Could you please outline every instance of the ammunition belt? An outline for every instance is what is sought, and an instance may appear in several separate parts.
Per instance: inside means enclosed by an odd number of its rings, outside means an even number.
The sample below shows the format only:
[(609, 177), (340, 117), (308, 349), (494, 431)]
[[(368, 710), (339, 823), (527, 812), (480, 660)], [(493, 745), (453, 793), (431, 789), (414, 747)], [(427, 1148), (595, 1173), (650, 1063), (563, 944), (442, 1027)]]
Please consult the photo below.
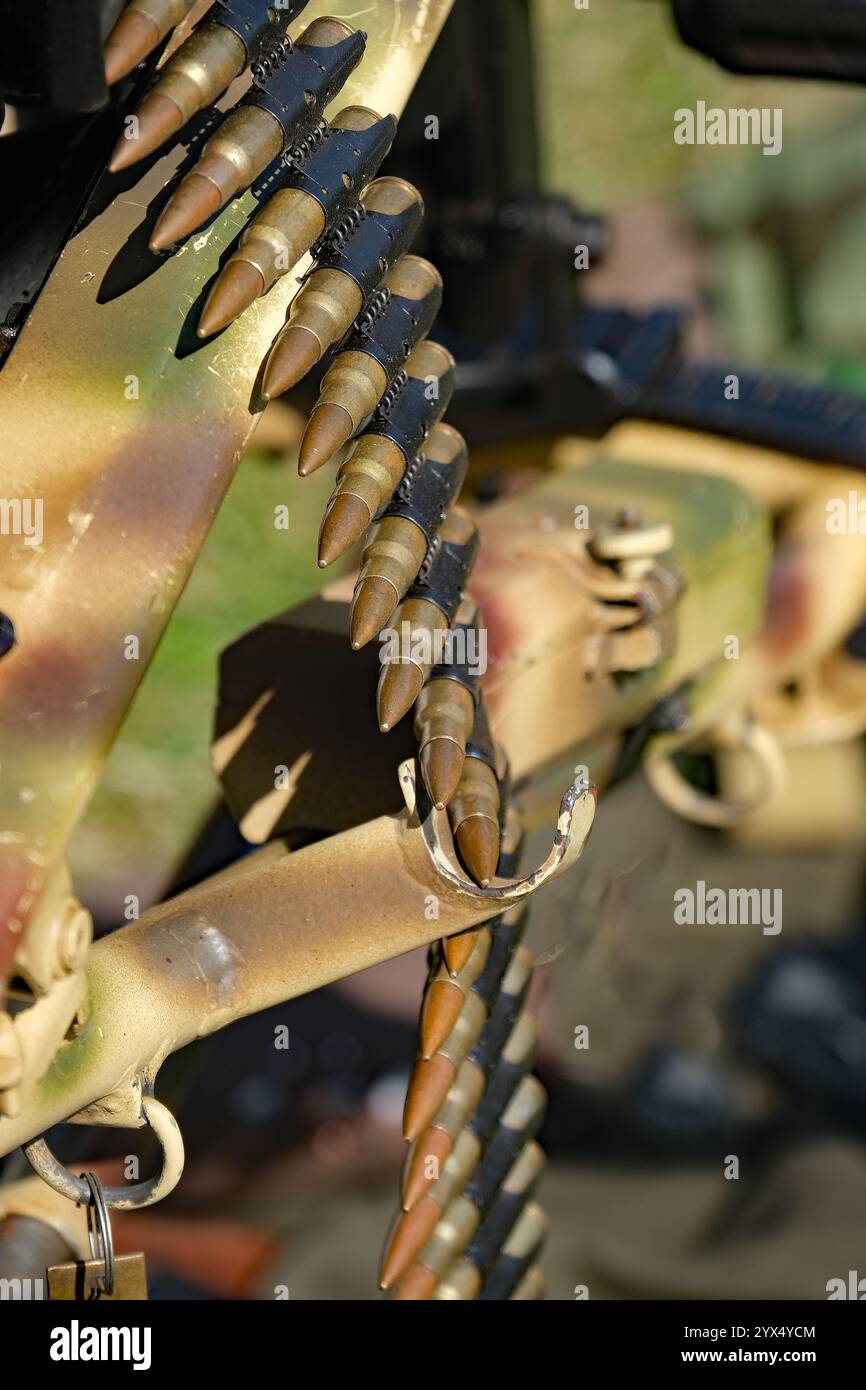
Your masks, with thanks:
[(317, 255), (315, 270), (330, 268), (341, 270), (356, 282), (365, 302), (378, 287), (383, 275), (408, 248), (422, 220), (423, 210), (418, 202), (410, 203), (402, 213), (393, 214), (367, 210), (349, 236), (341, 239), (333, 235)]
[(299, 189), (317, 200), (330, 220), (339, 218), (356, 200), (361, 190), (369, 182), (391, 145), (396, 129), (396, 118), (387, 115), (364, 130), (349, 130), (326, 125), (313, 148), (308, 148), (298, 160), (293, 148), (291, 158), (296, 167), (287, 186)]
[[(459, 489), (461, 477), (452, 465), (433, 459), (419, 452), (409, 465), (391, 501), (385, 510), (384, 515), (404, 518), (415, 523), (431, 543)], [(423, 382), (411, 378), (415, 385), (423, 387)], [(383, 429), (370, 428), (375, 433), (386, 433)], [(382, 412), (384, 418), (388, 418), (387, 412)]]
[[(366, 38), (364, 31), (356, 31), (331, 47), (293, 45), (286, 51), (281, 43), (282, 59), (272, 66), (270, 55), (257, 63), (253, 70), (253, 85), (240, 104), (257, 106), (272, 115), (283, 129), (285, 146), (320, 121), (324, 109), (341, 88), (362, 56)], [(314, 96), (313, 103), (308, 102), (308, 92)]]
[[(234, 33), (244, 46), (248, 63), (257, 64), (268, 55), (269, 51), (288, 52), (293, 45), (285, 34), (285, 29), (291, 19), (305, 6), (301, 3), (296, 3), (276, 9), (260, 0), (216, 0), (199, 23), (215, 22)], [(284, 43), (288, 44), (289, 50), (283, 48)]]
[(438, 536), (432, 542), (416, 579), (408, 591), (407, 597), (424, 599), (436, 605), (450, 623), (460, 602), (479, 547), (479, 536), (476, 530), (466, 542), (447, 541)]
[[(449, 368), (438, 380), (438, 393), (431, 397), (428, 381), (420, 378), (409, 377), (387, 414), (376, 408), (366, 432), (381, 435), (391, 440), (401, 449), (407, 459), (415, 459), (431, 427), (445, 413), (454, 389), (454, 371)], [(426, 487), (421, 480), (422, 468), (418, 476), (418, 488)], [(426, 517), (426, 513), (418, 521), (419, 526)], [(433, 525), (438, 525), (439, 515)]]
[(390, 295), (384, 311), (367, 326), (359, 320), (350, 337), (343, 344), (343, 349), (363, 352), (375, 359), (382, 366), (389, 381), (398, 368), (409, 356), (416, 343), (428, 333), (441, 304), (441, 288), (419, 300), (399, 295)]

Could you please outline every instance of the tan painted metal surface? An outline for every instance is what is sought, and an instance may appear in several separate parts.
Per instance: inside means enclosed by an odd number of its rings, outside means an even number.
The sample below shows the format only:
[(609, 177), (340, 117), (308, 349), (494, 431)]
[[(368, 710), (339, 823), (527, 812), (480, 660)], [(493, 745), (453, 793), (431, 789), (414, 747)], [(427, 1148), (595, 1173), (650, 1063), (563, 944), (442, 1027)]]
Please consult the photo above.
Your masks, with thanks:
[[(101, 764), (190, 572), (254, 425), (253, 387), (263, 354), (280, 325), (297, 283), (290, 274), (219, 337), (203, 345), (195, 338), (195, 305), (257, 202), (249, 191), (173, 255), (154, 257), (147, 249), (148, 234), (186, 152), (177, 146), (140, 178), (136, 170), (104, 181), (96, 191), (89, 220), (68, 243), (5, 365), (0, 380), (3, 496), (42, 501), (44, 534), (38, 546), (10, 536), (0, 548), (0, 606), (14, 621), (19, 644), (0, 667), (0, 728), (3, 774), (0, 784), (0, 981), (47, 877), (92, 792)], [(367, 54), (337, 100), (400, 113), (451, 6), (451, 0), (385, 0), (361, 9), (349, 0), (315, 0), (292, 27), (294, 35), (322, 13), (342, 17), (368, 30)], [(239, 95), (237, 83), (220, 104), (224, 110)]]

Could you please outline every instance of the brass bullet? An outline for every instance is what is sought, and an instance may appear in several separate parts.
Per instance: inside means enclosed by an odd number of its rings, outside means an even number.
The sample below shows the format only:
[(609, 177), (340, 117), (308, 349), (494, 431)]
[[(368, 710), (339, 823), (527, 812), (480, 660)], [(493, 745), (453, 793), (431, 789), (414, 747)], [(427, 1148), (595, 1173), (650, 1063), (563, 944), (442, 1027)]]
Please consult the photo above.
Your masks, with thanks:
[(533, 1266), (523, 1276), (510, 1296), (510, 1301), (534, 1301), (544, 1299), (547, 1291), (547, 1285), (544, 1277), (538, 1269)]
[(463, 1130), (446, 1162), (439, 1178), (411, 1211), (398, 1213), (387, 1241), (380, 1274), (380, 1286), (386, 1290), (401, 1277), (416, 1260), (436, 1226), (442, 1213), (455, 1195), (462, 1190), (477, 1164), (480, 1153), (480, 1146), (475, 1136)]
[(483, 887), (487, 887), (497, 871), (500, 853), (500, 824), (501, 786), (507, 782), (507, 765), (502, 754), (496, 749), (490, 730), (483, 699), (479, 696), (476, 704), (471, 735), (467, 743), (466, 755), (457, 788), (448, 806), (449, 818), (458, 852), (467, 872)]
[[(500, 1119), (498, 1126), (484, 1149), (484, 1155), (467, 1185), (466, 1194), (471, 1197), (482, 1213), (486, 1215), (517, 1157), (534, 1138), (542, 1122), (546, 1104), (546, 1094), (540, 1082), (533, 1075), (525, 1075), (521, 1081)], [(474, 1130), (470, 1124), (467, 1129)]]
[(470, 1301), (476, 1299), (481, 1287), (481, 1277), (478, 1271), (464, 1262), (459, 1262), (439, 1282), (430, 1296), (433, 1301)]
[(322, 109), (332, 99), (362, 56), (366, 36), (334, 18), (321, 18), (310, 24), (294, 47), (281, 50), (276, 65), (260, 64), (256, 71), (263, 83), (255, 83), (207, 142), (194, 170), (184, 177), (159, 218), (149, 243), (151, 251), (160, 251), (189, 235), (246, 188), (290, 146), (299, 144), (320, 122)]
[(425, 654), (431, 651), (437, 634), (446, 630), (448, 626), (447, 617), (435, 603), (421, 598), (411, 597), (404, 600), (397, 613), (395, 627), (408, 635), (400, 642), (400, 650), (406, 654), (384, 660), (381, 667), (377, 691), (377, 714), (380, 730), (386, 733), (405, 715), (415, 702), (432, 664), (432, 659)]
[(422, 1265), (416, 1263), (410, 1267), (390, 1293), (390, 1298), (394, 1301), (425, 1301), (431, 1298), (437, 1285), (437, 1275)]
[(104, 53), (107, 85), (112, 85), (128, 74), (153, 51), (166, 35), (179, 24), (193, 6), (196, 0), (133, 0), (121, 12), (106, 41)]
[[(468, 1190), (453, 1194), (432, 1227), (425, 1243), (404, 1276), (407, 1282), (394, 1293), (402, 1299), (429, 1297), (430, 1284), (420, 1275), (419, 1268), (428, 1270), (440, 1279), (446, 1277), (458, 1287), (477, 1289), (479, 1282), (459, 1274), (460, 1265), (469, 1264), (481, 1272), (493, 1262), (501, 1245), (514, 1232), (544, 1165), (544, 1156), (538, 1144), (531, 1143), (517, 1157), (505, 1177), (501, 1187), (483, 1220), (478, 1206), (468, 1194)], [(428, 1211), (423, 1220), (409, 1227), (415, 1236), (422, 1225), (429, 1226), (432, 1213)], [(423, 1206), (426, 1199), (422, 1197), (418, 1206)]]
[(387, 625), (408, 585), (404, 583), (406, 575), (411, 572), (417, 573), (427, 551), (427, 540), (423, 532), (412, 523), (400, 525), (401, 519), (386, 516), (372, 529), (362, 555), (361, 565), (354, 592), (350, 621), (350, 637), (352, 648), (357, 650), (378, 634)]
[(411, 1143), (430, 1125), (443, 1103), (462, 1063), (477, 1042), (488, 1013), (478, 995), (470, 992), (466, 998), (459, 1018), (445, 1041), (431, 1058), (418, 1057), (410, 1076), (404, 1108), (403, 1134)]
[(441, 635), (447, 631), (460, 601), (478, 549), (478, 532), (474, 522), (465, 510), (456, 506), (451, 508), (429, 548), (422, 567), (394, 619), (394, 631), (383, 653), (377, 696), (377, 707), (380, 729), (387, 732), (411, 708), (438, 657)]
[[(403, 474), (406, 464), (404, 455), (397, 445), (381, 436), (364, 434), (360, 437), (339, 470), (335, 489), (328, 503), (321, 527), (319, 543), (319, 565), (323, 567), (339, 557), (362, 536), (385, 500), (391, 495)], [(450, 428), (439, 424), (434, 430), (431, 441), (437, 430)], [(416, 552), (422, 547), (420, 540), (415, 547)], [(394, 601), (395, 607), (400, 595)]]
[(490, 951), (491, 939), (489, 931), (481, 931), (472, 953), (462, 970), (455, 976), (451, 976), (443, 960), (427, 984), (422, 1005), (420, 1024), (421, 1046), (421, 1057), (430, 1058), (445, 1041), (455, 1024), (463, 1007), (468, 992), (483, 970)]
[(484, 1072), (470, 1057), (461, 1064), (455, 1080), (431, 1123), (410, 1148), (405, 1162), (401, 1185), (403, 1210), (410, 1210), (437, 1179), (456, 1140), (480, 1101), (485, 1085)]
[(448, 970), (453, 975), (457, 975), (473, 952), (481, 929), (475, 928), (454, 935), (443, 940), (443, 953)]
[[(532, 1068), (538, 1041), (538, 1026), (533, 1016), (525, 1010), (514, 1025), (501, 1055), (494, 1063), (481, 1098), (467, 1123), (485, 1148), (495, 1133), (501, 1119), (523, 1079)], [(474, 1049), (469, 1060), (478, 1065)], [(485, 1069), (481, 1068), (483, 1074), (487, 1074)]]
[(409, 245), (423, 217), (423, 201), (417, 189), (405, 180), (389, 176), (374, 180), (362, 194), (359, 209), (347, 213), (345, 230), (339, 226), (316, 258), (316, 267), (291, 303), (289, 320), (276, 336), (266, 359), (261, 391), (266, 400), (294, 386), (329, 348), (341, 340), (364, 307), (371, 313), (384, 297), (376, 292), (382, 277)]
[(545, 1166), (545, 1156), (539, 1144), (533, 1140), (518, 1154), (465, 1252), (465, 1259), (483, 1272), (492, 1266), (499, 1251), (513, 1230), (537, 1185)]
[[(519, 946), (528, 920), (528, 905), (525, 900), (515, 904), (497, 918), (490, 926), (493, 944), (483, 971), (473, 986), (489, 1008), (493, 1007), (502, 990), (504, 978)], [(503, 839), (503, 848), (500, 855), (499, 873), (502, 874), (505, 851)]]
[(371, 413), (418, 342), (429, 331), (442, 300), (442, 282), (440, 274), (430, 262), (412, 254), (400, 258), (384, 278), (382, 288), (388, 293), (388, 300), (381, 314), (368, 327), (354, 331), (323, 377), (318, 401), (310, 417), (301, 446), (300, 461), (305, 476), (325, 462), (348, 440)]
[(419, 747), (419, 763), (426, 788), (435, 805), (441, 809), (451, 800), (460, 778), (468, 740), (474, 725), (477, 682), (469, 663), (469, 645), (466, 635), (477, 630), (479, 616), (477, 606), (468, 599), (461, 603), (452, 627), (452, 651), (450, 659), (433, 670), (417, 701), (414, 728)]
[(473, 1053), (475, 1059), (488, 1074), (494, 1066), (521, 1012), (534, 967), (533, 953), (523, 946), (516, 946), (505, 971), (498, 994), (490, 1009), (488, 1021), (483, 1035)]
[[(461, 434), (441, 422), (432, 428), (423, 453), (413, 459), (400, 484), (400, 498), (394, 500), (369, 534), (353, 596), (350, 632), (352, 647), (357, 650), (383, 629), (420, 570), (447, 501), (458, 493), (466, 470), (466, 447)], [(341, 470), (325, 521), (339, 498), (349, 493), (362, 499), (372, 513), (377, 511), (401, 464), (405, 465), (405, 454), (391, 441), (378, 434), (364, 434)], [(438, 499), (434, 506), (413, 507), (411, 497), (423, 489)]]
[(329, 125), (322, 126), (319, 139), (305, 159), (295, 154), (286, 184), (269, 198), (264, 208), (245, 227), (237, 248), (218, 277), (203, 308), (197, 336), (206, 337), (220, 330), (292, 269), (312, 246), (335, 227), (348, 208), (356, 206), (361, 192), (387, 152), (397, 128), (394, 116), (383, 118), (368, 107), (352, 106), (344, 108)]
[(524, 1209), (485, 1280), (479, 1298), (484, 1301), (508, 1301), (536, 1259), (540, 1248), (548, 1233), (550, 1226), (549, 1219), (537, 1203), (531, 1201)]
[(130, 166), (158, 148), (199, 112), (214, 102), (245, 68), (264, 60), (266, 68), (285, 57), (289, 48), (286, 37), (289, 24), (305, 7), (308, 0), (300, 0), (273, 8), (257, 0), (218, 0), (206, 12), (191, 34), (161, 68), (155, 83), (136, 110), (135, 136), (127, 133), (116, 144), (109, 167), (114, 171)]
[[(456, 366), (453, 356), (440, 344), (425, 340), (414, 349), (403, 367), (392, 379), (375, 412), (369, 420), (365, 432), (391, 440), (400, 448), (405, 461), (415, 460), (431, 427), (444, 414), (453, 392)], [(306, 450), (300, 471), (304, 477), (327, 460), (313, 439)], [(352, 352), (350, 367), (339, 374), (344, 388), (350, 374), (354, 374), (354, 386), (358, 388), (360, 368), (365, 361), (373, 362), (365, 353)], [(381, 317), (386, 317), (391, 301), (389, 288), (383, 283), (380, 292), (384, 307)], [(368, 336), (368, 330), (363, 326), (372, 315), (365, 315), (358, 321), (357, 342)], [(333, 421), (333, 411), (338, 408), (334, 401), (328, 401), (321, 409), (327, 408), (327, 419)], [(425, 516), (421, 524), (430, 533), (436, 526)], [(439, 508), (439, 520), (446, 509), (444, 505)], [(340, 353), (337, 360), (348, 355)]]
[(464, 1193), (453, 1196), (430, 1232), (427, 1240), (416, 1258), (416, 1263), (440, 1278), (455, 1263), (466, 1249), (476, 1232), (480, 1222), (479, 1210)]
[(487, 887), (495, 876), (499, 858), (500, 846), (499, 812), (500, 800), (499, 786), (495, 772), (487, 763), (476, 757), (466, 757), (458, 786), (448, 806), (455, 841), (461, 860), (470, 876), (482, 887)]

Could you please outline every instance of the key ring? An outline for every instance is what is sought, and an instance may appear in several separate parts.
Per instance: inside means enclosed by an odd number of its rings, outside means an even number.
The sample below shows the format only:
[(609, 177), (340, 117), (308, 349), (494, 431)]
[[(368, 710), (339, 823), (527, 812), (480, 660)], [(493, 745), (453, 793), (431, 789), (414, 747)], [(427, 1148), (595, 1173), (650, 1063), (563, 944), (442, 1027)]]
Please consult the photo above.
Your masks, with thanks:
[[(163, 1160), (160, 1172), (154, 1177), (123, 1187), (100, 1188), (101, 1199), (107, 1209), (132, 1209), (149, 1205), (159, 1201), (173, 1190), (181, 1176), (184, 1164), (184, 1145), (178, 1125), (170, 1111), (152, 1096), (144, 1095), (141, 1102), (142, 1117), (155, 1134), (162, 1148)], [(87, 1181), (74, 1175), (52, 1153), (43, 1136), (39, 1136), (23, 1147), (24, 1154), (34, 1171), (52, 1188), (79, 1205), (90, 1205), (91, 1189)]]
[(115, 1289), (115, 1259), (112, 1230), (102, 1182), (94, 1172), (87, 1172), (80, 1175), (89, 1188), (89, 1199), (86, 1206), (87, 1232), (91, 1257), (102, 1261), (104, 1265), (104, 1274), (96, 1276), (94, 1285), (95, 1297), (111, 1297)]

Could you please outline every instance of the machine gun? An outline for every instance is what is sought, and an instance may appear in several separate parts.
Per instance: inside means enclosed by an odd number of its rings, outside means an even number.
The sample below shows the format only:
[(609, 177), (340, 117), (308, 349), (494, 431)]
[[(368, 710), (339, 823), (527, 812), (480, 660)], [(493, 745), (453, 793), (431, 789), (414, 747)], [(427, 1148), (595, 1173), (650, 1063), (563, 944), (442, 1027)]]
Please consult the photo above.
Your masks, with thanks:
[[(866, 610), (866, 558), (858, 525), (827, 529), (833, 505), (856, 494), (866, 441), (860, 401), (755, 380), (737, 410), (725, 406), (726, 365), (684, 363), (675, 316), (592, 312), (575, 301), (565, 249), (576, 237), (602, 255), (604, 223), (555, 206), (532, 189), (531, 153), (493, 165), (482, 209), (449, 197), (492, 145), (504, 93), (490, 72), (524, 40), (525, 6), (458, 5), (434, 52), (451, 3), (373, 7), (360, 40), (350, 4), (294, 6), (286, 26), (170, 133), (169, 143), (105, 173), (122, 121), (166, 81), (195, 25), (227, 28), (237, 5), (200, 6), (159, 34), (107, 106), (82, 119), (79, 162), (62, 184), (64, 209), (39, 253), (11, 264), (0, 399), (5, 458), (21, 524), (2, 540), (0, 596), (6, 651), (0, 663), (0, 971), (10, 988), (0, 1023), (0, 1153), (21, 1147), (53, 1196), (24, 1183), (3, 1198), (10, 1277), (50, 1267), (57, 1297), (81, 1288), (68, 1272), (87, 1253), (68, 1203), (98, 1212), (103, 1249), (85, 1272), (101, 1296), (126, 1296), (141, 1272), (111, 1270), (109, 1212), (156, 1203), (180, 1182), (184, 1152), (178, 1124), (155, 1093), (166, 1056), (242, 1017), (428, 944), (430, 966), (403, 1126), (412, 1149), (380, 1278), (396, 1299), (538, 1299), (544, 1286), (536, 1265), (546, 1220), (532, 1196), (543, 1162), (535, 1137), (544, 1110), (525, 998), (532, 964), (521, 944), (527, 899), (576, 863), (592, 826), (597, 793), (642, 764), (657, 795), (679, 814), (706, 826), (728, 827), (781, 793), (788, 745), (866, 726), (866, 684), (846, 641)], [(333, 497), (352, 541), (367, 533), (351, 615), (352, 575), (236, 640), (222, 659), (213, 758), (226, 803), (251, 852), (97, 941), (68, 876), (65, 849), (269, 395), (302, 381), (296, 399), (312, 407), (308, 372), (327, 364), (320, 404), (344, 411), (353, 440)], [(42, 1136), (62, 1121), (153, 1129), (163, 1153), (156, 1176), (110, 1189), (71, 1174)], [(466, 107), (457, 110), (435, 152), (433, 190), (425, 187), (420, 83), (380, 176), (373, 178), (432, 50), (428, 78), (456, 47), (466, 62), (491, 63), (481, 87), (492, 98), (465, 141)], [(522, 486), (489, 489), (480, 469), (461, 494), (466, 454), (454, 421), (476, 448), (541, 436), (542, 468)], [(543, 334), (530, 351), (487, 352), (502, 303), (523, 310), (514, 280), (541, 290)], [(459, 351), (468, 312), (466, 236), (495, 246), (505, 208), (518, 231), (513, 259), (481, 258), (474, 358)], [(399, 641), (387, 659), (358, 636), (364, 604)], [(232, 264), (237, 298), (224, 324), (201, 319)], [(424, 201), (430, 270), (406, 272)], [(21, 1222), (42, 1222), (49, 1207), (50, 1237), (21, 1250)], [(713, 761), (711, 790), (689, 778), (684, 754)], [(442, 289), (441, 344), (426, 337)], [(155, 0), (134, 0), (129, 10), (154, 21)], [(41, 534), (24, 524), (26, 503), (42, 515)], [(102, 34), (119, 17), (101, 6)]]

